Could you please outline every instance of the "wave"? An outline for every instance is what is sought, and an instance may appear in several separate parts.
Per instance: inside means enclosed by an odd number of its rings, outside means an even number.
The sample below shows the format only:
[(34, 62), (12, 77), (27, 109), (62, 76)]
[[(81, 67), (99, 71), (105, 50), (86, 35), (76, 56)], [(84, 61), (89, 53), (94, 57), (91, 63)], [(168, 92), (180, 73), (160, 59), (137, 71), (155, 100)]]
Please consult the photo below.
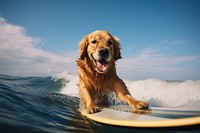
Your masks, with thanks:
[[(144, 100), (149, 102), (150, 106), (157, 107), (166, 107), (177, 108), (196, 109), (200, 109), (200, 80), (196, 80), (196, 81), (192, 80), (182, 81), (168, 81), (157, 79), (136, 80), (123, 79), (127, 86), (129, 91), (130, 92), (132, 96), (139, 100)], [(79, 96), (77, 84), (78, 82), (78, 75), (72, 74), (65, 72), (53, 77), (56, 80), (60, 79), (64, 79), (66, 80), (66, 84), (60, 89), (60, 93), (65, 94), (72, 96), (78, 97)]]
[[(0, 113), (0, 129), (5, 132), (19, 132), (23, 133), (28, 131), (29, 133), (36, 132), (89, 132), (98, 131), (97, 126), (91, 125), (91, 123), (82, 117), (79, 111), (79, 105), (80, 99), (79, 99), (77, 83), (78, 83), (78, 77), (79, 76), (65, 72), (64, 73), (51, 77), (20, 77), (14, 76), (0, 75), (0, 106), (1, 104)], [(139, 81), (129, 80), (124, 80), (133, 96), (138, 99), (143, 100), (149, 101), (151, 106), (157, 107), (155, 106), (167, 107), (184, 108), (192, 110), (200, 110), (200, 103), (199, 99), (200, 93), (200, 81), (192, 81), (190, 80), (182, 82), (174, 81), (165, 81), (157, 79), (137, 80)], [(116, 100), (115, 104), (124, 104)], [(99, 125), (102, 126), (106, 128), (104, 125)], [(106, 129), (107, 131), (110, 129)]]
[(66, 81), (65, 86), (64, 84), (63, 88), (60, 89), (60, 93), (65, 94), (72, 96), (78, 97), (79, 96), (79, 92), (77, 84), (78, 84), (78, 75), (71, 74), (67, 72), (63, 72), (63, 73), (57, 75), (53, 77), (54, 80), (57, 81), (55, 80), (65, 79)]
[(66, 81), (65, 79), (59, 79), (55, 80), (55, 78), (49, 77), (24, 77), (1, 75), (0, 73), (0, 106), (1, 104), (0, 113), (0, 128), (2, 132), (17, 132), (24, 133), (28, 132), (30, 133), (41, 132), (45, 133), (62, 132), (87, 132), (92, 130), (82, 118), (78, 110), (79, 106), (79, 98), (75, 97), (71, 97), (60, 93), (60, 89)]

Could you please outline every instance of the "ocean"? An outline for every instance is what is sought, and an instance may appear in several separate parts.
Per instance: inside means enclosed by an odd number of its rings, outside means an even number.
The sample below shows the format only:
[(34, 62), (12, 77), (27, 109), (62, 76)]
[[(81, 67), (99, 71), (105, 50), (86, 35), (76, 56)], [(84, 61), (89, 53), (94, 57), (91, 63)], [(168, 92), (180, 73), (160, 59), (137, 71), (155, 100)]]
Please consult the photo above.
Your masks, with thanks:
[[(97, 123), (86, 118), (79, 113), (79, 98), (77, 85), (78, 81), (78, 75), (75, 75), (64, 72), (55, 76), (43, 77), (22, 77), (16, 76), (0, 75), (0, 132), (3, 133), (66, 133), (70, 132), (85, 133), (94, 133), (127, 132), (141, 133), (152, 132), (152, 133), (159, 132), (172, 132), (174, 133), (179, 132), (188, 133), (186, 132), (199, 133), (200, 131), (200, 127), (199, 125), (191, 127), (173, 128), (162, 128), (158, 129), (152, 128), (130, 128), (113, 126)], [(125, 82), (130, 92), (136, 99), (148, 101), (152, 107), (178, 108), (192, 110), (200, 110), (200, 80), (174, 81), (167, 81), (156, 79), (136, 80), (124, 79)], [(117, 100), (113, 100), (115, 104), (122, 104)]]

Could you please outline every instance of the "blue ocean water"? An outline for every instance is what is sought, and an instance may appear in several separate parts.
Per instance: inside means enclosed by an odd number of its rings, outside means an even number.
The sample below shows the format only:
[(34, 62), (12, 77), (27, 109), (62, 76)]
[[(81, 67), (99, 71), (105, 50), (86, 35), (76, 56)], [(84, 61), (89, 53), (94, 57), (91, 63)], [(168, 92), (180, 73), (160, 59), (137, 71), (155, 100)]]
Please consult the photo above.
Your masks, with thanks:
[[(14, 76), (0, 75), (0, 133), (36, 133), (40, 132), (45, 133), (56, 133), (76, 132), (80, 133), (85, 132), (91, 133), (106, 132), (143, 132), (141, 133), (150, 132), (185, 132), (200, 132), (200, 127), (199, 125), (192, 127), (154, 129), (142, 128), (128, 128), (112, 126), (102, 124), (91, 121), (81, 115), (79, 111), (79, 100), (77, 88), (76, 84), (77, 80), (77, 76), (66, 74), (64, 77), (62, 73), (62, 75), (49, 77), (20, 77)], [(196, 82), (191, 81), (187, 83), (183, 82), (179, 83), (177, 82), (173, 83), (165, 82), (171, 85), (177, 84), (181, 87), (181, 84), (193, 84), (193, 92), (194, 98), (190, 98), (190, 93), (186, 104), (182, 102), (176, 104), (177, 107), (186, 107), (199, 109), (199, 91), (200, 93), (199, 83), (195, 84)], [(150, 101), (150, 104), (154, 106), (162, 106), (167, 105), (169, 101), (163, 99), (159, 97), (151, 96), (153, 97), (147, 97), (145, 93), (143, 99)], [(126, 81), (129, 87), (134, 86), (131, 84), (140, 84), (141, 81), (130, 81)], [(145, 82), (148, 86), (148, 82), (152, 82), (157, 83), (158, 81), (148, 80), (142, 82), (142, 84)], [(168, 90), (172, 89), (169, 86)], [(139, 97), (140, 96), (140, 92), (138, 92)]]

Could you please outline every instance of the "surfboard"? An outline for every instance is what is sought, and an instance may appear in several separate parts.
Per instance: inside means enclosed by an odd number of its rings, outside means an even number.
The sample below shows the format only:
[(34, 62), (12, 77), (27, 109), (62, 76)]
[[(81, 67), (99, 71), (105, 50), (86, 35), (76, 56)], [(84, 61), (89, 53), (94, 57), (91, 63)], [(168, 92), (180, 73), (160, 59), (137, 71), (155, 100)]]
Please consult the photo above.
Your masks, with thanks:
[(158, 127), (156, 128), (165, 127), (173, 127), (186, 126), (199, 125), (200, 123), (200, 110), (194, 110), (182, 109), (170, 108), (156, 107), (152, 107), (151, 106), (149, 110), (135, 110), (126, 105), (119, 105), (115, 106), (111, 106), (102, 108), (101, 111), (93, 114), (88, 114), (86, 110), (81, 110), (81, 114), (86, 117), (92, 120), (100, 123), (118, 126), (135, 127)]

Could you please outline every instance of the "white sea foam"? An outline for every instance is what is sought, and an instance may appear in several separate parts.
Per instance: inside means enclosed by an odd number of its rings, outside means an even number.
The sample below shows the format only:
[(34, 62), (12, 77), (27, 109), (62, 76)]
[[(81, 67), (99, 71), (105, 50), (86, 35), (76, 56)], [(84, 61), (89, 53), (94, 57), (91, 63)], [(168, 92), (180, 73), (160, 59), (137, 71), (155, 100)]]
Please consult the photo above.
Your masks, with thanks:
[[(180, 81), (182, 82), (176, 81), (167, 81), (156, 79), (136, 80), (130, 80), (124, 79), (124, 81), (133, 97), (134, 97), (139, 100), (144, 100), (149, 102), (150, 106), (159, 107), (172, 107), (181, 108), (196, 109), (200, 109), (200, 80), (192, 81), (194, 80)], [(66, 72), (63, 73), (54, 77), (55, 79), (62, 78), (66, 79), (66, 83), (64, 87), (61, 89), (60, 93), (65, 94), (72, 96), (79, 96), (78, 91), (77, 82), (78, 84), (78, 75), (70, 74)]]
[(172, 107), (191, 108), (200, 109), (200, 80), (195, 81), (189, 80), (183, 82), (171, 81), (166, 81), (155, 79), (148, 79), (146, 80), (135, 81), (129, 80), (125, 80), (126, 84), (128, 87), (130, 92), (136, 99), (149, 101), (151, 106), (159, 106)]
[(62, 88), (61, 89), (60, 93), (72, 96), (76, 96), (77, 97), (79, 96), (79, 92), (77, 84), (78, 84), (78, 75), (71, 74), (67, 72), (64, 72), (60, 74), (55, 76), (54, 77), (55, 80), (60, 79), (65, 79), (66, 81), (66, 83), (64, 87)]

